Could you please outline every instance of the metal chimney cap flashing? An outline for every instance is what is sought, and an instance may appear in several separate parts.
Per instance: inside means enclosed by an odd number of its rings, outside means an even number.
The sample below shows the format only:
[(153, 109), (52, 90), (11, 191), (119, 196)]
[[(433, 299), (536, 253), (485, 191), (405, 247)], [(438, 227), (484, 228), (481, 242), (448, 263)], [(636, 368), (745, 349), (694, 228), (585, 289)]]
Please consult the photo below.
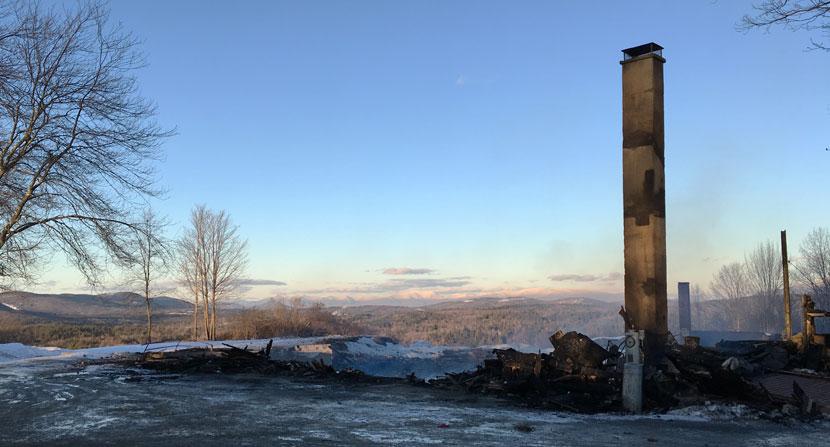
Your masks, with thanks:
[(656, 43), (651, 42), (646, 44), (641, 45), (622, 50), (623, 54), (623, 62), (644, 56), (654, 56), (665, 62), (662, 56), (663, 47)]

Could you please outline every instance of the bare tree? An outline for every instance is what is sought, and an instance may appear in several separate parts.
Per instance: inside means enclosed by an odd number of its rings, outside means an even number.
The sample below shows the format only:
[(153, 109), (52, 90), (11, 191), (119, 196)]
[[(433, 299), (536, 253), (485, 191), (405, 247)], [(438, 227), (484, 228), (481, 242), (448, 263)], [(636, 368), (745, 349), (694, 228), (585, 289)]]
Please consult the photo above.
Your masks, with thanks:
[(42, 8), (38, 3), (18, 2), (0, 12), (0, 156), (0, 274), (7, 286), (19, 278), (30, 279), (39, 260), (54, 250), (62, 251), (91, 284), (95, 284), (106, 255), (119, 259), (130, 257), (127, 249), (132, 232), (130, 210), (147, 197), (157, 195), (153, 162), (159, 158), (158, 145), (170, 132), (160, 129), (152, 120), (155, 114), (154, 106), (139, 95), (134, 71), (145, 64), (135, 38), (118, 27), (107, 24), (108, 10), (95, 3), (83, 3), (73, 10)]
[(738, 262), (734, 262), (723, 266), (714, 276), (710, 286), (711, 293), (722, 301), (725, 310), (729, 317), (728, 319), (734, 322), (734, 329), (740, 331), (744, 328), (742, 321), (745, 320), (744, 310), (741, 305), (741, 299), (747, 295), (748, 288), (744, 266)]
[(780, 255), (774, 244), (770, 240), (759, 244), (753, 251), (746, 255), (744, 264), (747, 279), (748, 291), (754, 298), (751, 309), (746, 309), (763, 328), (766, 332), (773, 332), (780, 329), (783, 320), (780, 296), (783, 287), (782, 266)]
[(236, 288), (247, 265), (247, 242), (239, 236), (237, 226), (233, 225), (228, 214), (224, 210), (214, 213), (210, 228), (208, 252), (210, 256), (209, 288), (212, 311), (211, 330), (211, 338), (216, 339), (217, 315), (216, 301), (226, 297)]
[(218, 301), (226, 297), (235, 290), (247, 264), (247, 242), (239, 236), (237, 226), (233, 225), (228, 214), (224, 211), (215, 212), (200, 204), (191, 212), (191, 224), (179, 242), (180, 262), (180, 270), (183, 281), (194, 297), (194, 334), (198, 334), (197, 325), (198, 306), (201, 301), (204, 320), (205, 338), (216, 339), (217, 328)]
[(145, 299), (147, 315), (147, 343), (152, 343), (152, 298), (163, 292), (163, 289), (159, 288), (159, 280), (167, 275), (171, 262), (170, 241), (165, 237), (164, 232), (168, 224), (150, 208), (146, 208), (143, 213), (140, 221), (136, 226), (135, 236), (132, 245), (134, 251), (132, 258), (127, 265), (130, 282), (139, 284)]
[(820, 308), (827, 309), (830, 305), (830, 229), (819, 227), (810, 231), (801, 243), (799, 257), (793, 264), (800, 280), (806, 288), (810, 289), (814, 300)]
[[(178, 242), (177, 246), (178, 250), (179, 272), (181, 276), (181, 281), (192, 296), (194, 301), (193, 322), (193, 339), (199, 339), (199, 329), (198, 325), (200, 301), (205, 300), (208, 295), (207, 282), (205, 236), (209, 220), (208, 211), (204, 206), (198, 206), (192, 210), (191, 215), (190, 225)], [(203, 303), (205, 318), (204, 328), (206, 338), (209, 338), (208, 307)]]
[[(754, 6), (757, 14), (744, 16), (739, 27), (744, 30), (759, 28), (767, 29), (773, 26), (781, 25), (793, 30), (817, 31), (826, 38), (830, 37), (830, 0), (766, 0)], [(811, 38), (810, 48), (830, 51), (830, 47), (822, 41)]]
[(703, 291), (699, 285), (696, 283), (691, 285), (690, 296), (690, 301), (692, 317), (692, 327), (702, 328), (704, 323), (702, 309), (702, 303), (706, 298)]
[(198, 339), (199, 331), (198, 325), (199, 303), (202, 293), (199, 265), (200, 256), (196, 239), (191, 233), (193, 229), (188, 229), (176, 245), (178, 254), (177, 259), (177, 266), (181, 282), (193, 299), (194, 308), (193, 311), (193, 317), (192, 336), (194, 340)]

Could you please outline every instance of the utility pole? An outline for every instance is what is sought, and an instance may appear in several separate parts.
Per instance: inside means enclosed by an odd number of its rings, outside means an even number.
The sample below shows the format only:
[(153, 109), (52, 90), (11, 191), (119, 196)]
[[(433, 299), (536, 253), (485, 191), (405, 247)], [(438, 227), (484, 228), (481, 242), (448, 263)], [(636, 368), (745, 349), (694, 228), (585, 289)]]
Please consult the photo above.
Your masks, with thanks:
[(792, 336), (792, 320), (790, 298), (791, 300), (790, 291), (788, 264), (786, 230), (780, 231), (781, 237), (781, 250), (783, 273), (783, 287), (784, 307), (785, 329), (784, 334), (785, 340), (790, 340)]

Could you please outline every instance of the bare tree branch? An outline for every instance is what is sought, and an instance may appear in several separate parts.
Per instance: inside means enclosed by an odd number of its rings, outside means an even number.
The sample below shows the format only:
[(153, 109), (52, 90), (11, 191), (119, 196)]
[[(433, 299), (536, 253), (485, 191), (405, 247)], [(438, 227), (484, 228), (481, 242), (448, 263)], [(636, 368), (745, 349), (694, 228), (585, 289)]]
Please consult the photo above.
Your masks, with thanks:
[(119, 27), (107, 24), (108, 11), (98, 3), (83, 3), (73, 10), (46, 9), (37, 4), (19, 2), (0, 8), (0, 273), (7, 285), (17, 279), (31, 279), (35, 269), (44, 256), (56, 250), (65, 253), (91, 284), (96, 284), (106, 257), (125, 259), (129, 257), (129, 243), (135, 227), (131, 209), (142, 209), (146, 199), (162, 192), (156, 185), (155, 162), (160, 159), (159, 144), (172, 133), (154, 124), (155, 107), (138, 94), (135, 70), (145, 65), (137, 40)]
[[(773, 26), (783, 26), (793, 31), (800, 30), (818, 32), (826, 38), (830, 38), (830, 0), (766, 0), (754, 6), (756, 15), (745, 15), (738, 28), (746, 31), (758, 28), (768, 29)], [(830, 51), (830, 47), (821, 40), (811, 38), (809, 48)]]

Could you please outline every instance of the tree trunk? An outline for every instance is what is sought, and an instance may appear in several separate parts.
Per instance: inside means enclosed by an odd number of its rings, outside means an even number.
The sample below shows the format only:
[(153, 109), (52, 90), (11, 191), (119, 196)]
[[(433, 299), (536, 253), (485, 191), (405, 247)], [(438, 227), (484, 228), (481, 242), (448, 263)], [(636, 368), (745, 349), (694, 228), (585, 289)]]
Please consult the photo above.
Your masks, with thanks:
[(199, 339), (198, 338), (198, 295), (196, 295), (194, 300), (193, 323), (193, 337), (194, 341)]
[(212, 326), (211, 330), (213, 339), (216, 339), (216, 325), (217, 321), (216, 310), (216, 299), (215, 295), (211, 298), (212, 304), (212, 319), (211, 324), (212, 322)]
[(210, 329), (211, 329), (210, 322), (210, 309), (208, 300), (208, 296), (205, 294), (203, 295), (204, 305), (204, 325), (205, 335), (208, 340), (212, 339), (211, 338), (211, 334)]
[(148, 294), (146, 297), (147, 315), (147, 344), (152, 343), (152, 317), (151, 302)]

